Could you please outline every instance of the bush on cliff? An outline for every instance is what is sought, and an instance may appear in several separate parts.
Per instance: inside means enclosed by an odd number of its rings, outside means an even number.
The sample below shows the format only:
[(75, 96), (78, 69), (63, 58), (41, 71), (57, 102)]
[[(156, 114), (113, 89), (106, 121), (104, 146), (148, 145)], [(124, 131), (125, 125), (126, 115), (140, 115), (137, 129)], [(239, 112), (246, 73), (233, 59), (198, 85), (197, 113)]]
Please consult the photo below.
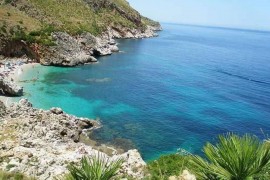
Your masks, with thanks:
[(192, 169), (189, 162), (192, 157), (189, 155), (171, 154), (169, 155), (164, 155), (159, 158), (159, 159), (152, 161), (148, 164), (147, 168), (150, 174), (150, 175), (149, 179), (154, 180), (167, 179), (171, 176), (177, 176), (186, 169)]
[(195, 155), (191, 162), (194, 167), (194, 171), (199, 179), (205, 179), (232, 180), (236, 180), (269, 179), (270, 161), (270, 144), (267, 142), (261, 142), (257, 137), (249, 135), (245, 135), (241, 137), (233, 134), (229, 134), (225, 136), (219, 136), (219, 142), (215, 145), (208, 143), (204, 146), (203, 150), (207, 159), (204, 159)]
[(108, 180), (115, 176), (118, 171), (122, 165), (123, 161), (122, 159), (118, 159), (114, 161), (111, 161), (107, 158), (106, 157), (99, 154), (98, 156), (90, 157), (92, 158), (84, 157), (83, 157), (79, 166), (74, 165), (74, 164), (69, 165), (68, 169), (70, 173), (70, 174), (66, 176), (65, 180)]

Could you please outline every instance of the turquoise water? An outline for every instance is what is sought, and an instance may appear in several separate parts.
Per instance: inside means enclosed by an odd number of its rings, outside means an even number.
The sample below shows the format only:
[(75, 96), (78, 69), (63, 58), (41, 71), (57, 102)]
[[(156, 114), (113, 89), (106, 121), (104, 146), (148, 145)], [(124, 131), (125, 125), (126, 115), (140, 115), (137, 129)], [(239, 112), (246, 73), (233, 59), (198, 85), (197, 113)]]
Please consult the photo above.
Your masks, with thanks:
[(178, 148), (182, 148), (193, 153), (200, 154), (203, 144), (207, 141), (214, 142), (217, 135), (225, 132), (248, 133), (253, 133), (264, 139), (263, 131), (267, 134), (270, 130), (270, 33), (266, 32), (187, 26), (168, 24), (163, 24), (164, 29), (158, 38), (138, 40), (119, 40), (121, 52), (110, 56), (99, 58), (99, 63), (71, 68), (44, 67), (40, 66), (32, 69), (29, 73), (24, 75), (23, 80), (39, 77), (38, 82), (24, 82), (26, 97), (32, 101), (35, 107), (48, 109), (53, 106), (62, 107), (66, 112), (81, 116), (93, 118), (100, 118), (104, 126), (90, 136), (101, 142), (108, 142), (115, 145), (121, 145), (127, 148), (135, 147), (139, 149), (145, 160), (155, 159), (162, 154), (175, 152)]

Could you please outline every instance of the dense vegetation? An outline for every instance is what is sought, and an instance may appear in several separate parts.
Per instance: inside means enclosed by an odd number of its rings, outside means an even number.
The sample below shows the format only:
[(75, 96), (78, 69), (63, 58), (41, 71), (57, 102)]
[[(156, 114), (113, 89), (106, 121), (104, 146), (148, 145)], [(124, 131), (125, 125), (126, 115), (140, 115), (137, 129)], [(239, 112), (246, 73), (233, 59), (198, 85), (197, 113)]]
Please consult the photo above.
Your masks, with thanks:
[(148, 170), (151, 176), (150, 179), (153, 180), (163, 180), (167, 179), (171, 176), (177, 175), (175, 176), (177, 176), (186, 169), (192, 169), (189, 160), (190, 162), (191, 157), (190, 155), (172, 154), (168, 155), (164, 155), (162, 156), (158, 159), (149, 163), (148, 164)]
[(269, 142), (261, 142), (257, 137), (250, 135), (245, 135), (241, 137), (233, 134), (229, 134), (225, 136), (219, 136), (219, 142), (215, 145), (208, 143), (204, 146), (203, 151), (205, 155), (205, 159), (199, 156), (181, 155), (169, 155), (163, 156), (157, 160), (149, 163), (148, 168), (151, 175), (151, 179), (168, 179), (168, 177), (176, 175), (177, 177), (185, 168), (194, 174), (195, 174), (198, 179), (225, 180), (265, 180), (270, 179), (270, 146)]

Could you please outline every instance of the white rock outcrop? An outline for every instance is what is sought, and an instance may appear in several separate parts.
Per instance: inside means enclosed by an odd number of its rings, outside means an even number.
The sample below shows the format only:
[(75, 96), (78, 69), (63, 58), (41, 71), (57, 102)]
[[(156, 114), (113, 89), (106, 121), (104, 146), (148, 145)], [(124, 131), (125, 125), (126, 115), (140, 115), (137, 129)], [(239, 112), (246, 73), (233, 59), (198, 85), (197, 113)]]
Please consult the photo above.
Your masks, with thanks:
[(182, 174), (179, 176), (173, 176), (169, 177), (169, 180), (196, 180), (196, 179), (195, 175), (191, 174), (188, 170), (184, 170)]
[(9, 80), (6, 78), (0, 77), (0, 89), (4, 95), (13, 96), (22, 96), (23, 94), (23, 87), (19, 86), (13, 82)]
[(97, 128), (101, 125), (96, 121), (85, 118), (80, 118), (66, 114), (61, 108), (53, 108), (47, 111), (33, 108), (31, 103), (26, 99), (22, 99), (19, 103), (15, 103), (5, 109), (4, 117), (0, 119), (0, 169), (12, 172), (20, 172), (41, 180), (48, 180), (53, 179), (58, 176), (67, 173), (67, 165), (72, 162), (77, 163), (85, 156), (94, 156), (101, 154), (106, 158), (113, 160), (119, 158), (123, 158), (125, 161), (118, 175), (125, 173), (137, 179), (141, 179), (144, 175), (142, 170), (145, 164), (137, 150), (131, 150), (121, 155), (115, 155), (111, 157), (94, 149), (90, 146), (80, 143), (80, 135), (94, 128)]

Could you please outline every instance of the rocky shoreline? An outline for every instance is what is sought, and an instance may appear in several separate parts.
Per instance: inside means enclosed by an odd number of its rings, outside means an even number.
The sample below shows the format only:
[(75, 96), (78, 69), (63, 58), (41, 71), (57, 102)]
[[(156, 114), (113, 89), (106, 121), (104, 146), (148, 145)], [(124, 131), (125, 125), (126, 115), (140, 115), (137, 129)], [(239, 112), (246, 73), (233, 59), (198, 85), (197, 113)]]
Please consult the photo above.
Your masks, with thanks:
[(88, 63), (97, 62), (96, 57), (110, 55), (115, 52), (119, 52), (115, 39), (136, 39), (149, 38), (158, 36), (157, 31), (161, 30), (161, 26), (147, 26), (146, 30), (135, 29), (131, 29), (123, 27), (109, 27), (107, 30), (97, 37), (87, 32), (84, 32), (79, 35), (73, 36), (65, 32), (53, 32), (51, 35), (54, 45), (52, 46), (44, 46), (36, 43), (30, 44), (23, 41), (12, 41), (4, 43), (6, 47), (1, 51), (3, 56), (0, 60), (12, 54), (21, 55), (17, 57), (25, 56), (43, 65), (60, 66), (66, 66), (70, 67), (84, 64)]
[[(91, 63), (97, 62), (96, 57), (110, 55), (115, 52), (119, 52), (119, 49), (115, 40), (116, 39), (136, 39), (149, 38), (159, 36), (156, 32), (162, 30), (161, 26), (147, 26), (146, 30), (142, 31), (143, 30), (124, 28), (115, 28), (110, 27), (100, 36), (96, 37), (86, 32), (82, 33), (81, 35), (73, 36), (70, 35), (65, 32), (56, 32), (52, 33), (52, 37), (55, 43), (55, 46), (50, 46), (46, 47), (40, 46), (36, 44), (29, 45), (23, 41), (15, 43), (11, 43), (12, 47), (9, 51), (15, 53), (20, 54), (26, 53), (22, 59), (28, 59), (26, 54), (31, 54), (34, 59), (31, 59), (31, 62), (37, 62), (43, 65), (50, 66), (65, 66), (69, 67)], [(0, 94), (7, 96), (23, 96), (23, 87), (18, 86), (8, 75), (2, 76), (0, 71)], [(4, 56), (0, 56), (0, 60), (4, 61), (6, 59)], [(15, 64), (12, 61), (7, 63)], [(22, 51), (26, 51), (26, 50), (30, 52), (19, 52)], [(12, 64), (11, 68), (14, 68)], [(18, 59), (14, 58), (13, 60)]]
[(115, 52), (119, 52), (115, 39), (136, 39), (149, 38), (158, 36), (155, 31), (161, 30), (161, 27), (155, 27), (147, 26), (147, 28), (144, 32), (136, 29), (132, 29), (124, 28), (125, 29), (110, 28), (100, 36), (96, 37), (86, 32), (81, 34), (74, 37), (64, 32), (55, 32), (52, 36), (54, 41), (56, 45), (47, 48), (42, 50), (45, 54), (40, 55), (38, 52), (39, 62), (44, 65), (65, 66), (74, 66), (93, 62), (97, 62), (96, 57), (101, 56), (110, 55)]
[(136, 179), (140, 179), (144, 177), (144, 172), (143, 170), (146, 164), (142, 159), (138, 151), (136, 150), (130, 150), (123, 154), (118, 154), (116, 150), (111, 156), (96, 150), (92, 147), (80, 142), (80, 136), (96, 128), (100, 128), (100, 124), (97, 121), (85, 118), (80, 118), (65, 113), (59, 108), (53, 108), (48, 111), (33, 108), (31, 103), (27, 99), (23, 99), (16, 103), (13, 104), (6, 108), (3, 103), (0, 103), (1, 116), (0, 125), (0, 169), (1, 169), (11, 172), (20, 172), (38, 179), (52, 179), (60, 175), (67, 173), (67, 165), (72, 162), (78, 163), (83, 156), (94, 156), (98, 154), (102, 154), (107, 158), (112, 159), (123, 158), (125, 161), (119, 173), (119, 177), (124, 174), (128, 175)]

